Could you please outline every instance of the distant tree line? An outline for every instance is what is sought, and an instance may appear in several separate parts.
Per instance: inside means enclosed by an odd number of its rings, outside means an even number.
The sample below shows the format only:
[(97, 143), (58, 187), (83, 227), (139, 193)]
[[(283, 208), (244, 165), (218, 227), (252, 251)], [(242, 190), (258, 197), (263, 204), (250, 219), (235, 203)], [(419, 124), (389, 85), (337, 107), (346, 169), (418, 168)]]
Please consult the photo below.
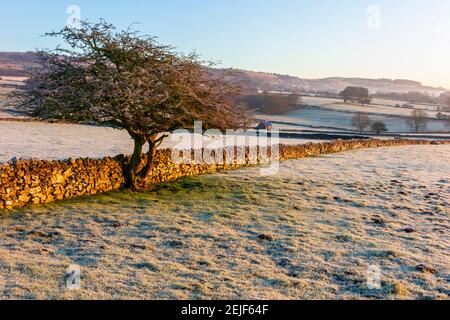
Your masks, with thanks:
[(436, 103), (433, 99), (429, 94), (421, 92), (416, 92), (410, 91), (412, 92), (400, 93), (394, 92), (382, 93), (379, 92), (373, 95), (376, 96), (374, 97), (386, 99), (395, 100), (405, 101), (413, 103)]
[(433, 97), (428, 94), (429, 93), (417, 92), (397, 93), (393, 92), (387, 93), (382, 93), (378, 92), (372, 96), (379, 98), (395, 100), (404, 101), (411, 103), (439, 104), (438, 111), (445, 112), (450, 112), (450, 92), (443, 93), (438, 97)]
[[(442, 93), (439, 97), (430, 96), (428, 93), (412, 91), (404, 93), (390, 92), (380, 92), (370, 95), (368, 88), (358, 87), (347, 87), (337, 95), (334, 93), (326, 91), (314, 91), (310, 94), (327, 98), (340, 98), (344, 99), (344, 103), (350, 102), (354, 103), (369, 104), (373, 98), (387, 99), (391, 100), (404, 101), (408, 103), (438, 104), (437, 112), (450, 112), (450, 91)], [(409, 106), (407, 107), (414, 108), (406, 104), (405, 103), (404, 107)], [(396, 107), (402, 107), (399, 103)]]
[(344, 99), (344, 103), (345, 103), (349, 102), (347, 101), (360, 103), (362, 105), (369, 104), (372, 100), (369, 94), (369, 90), (367, 88), (359, 87), (346, 87), (340, 94), (340, 96)]
[(301, 96), (298, 94), (292, 94), (270, 93), (265, 92), (261, 94), (248, 95), (241, 97), (241, 101), (245, 103), (246, 105), (252, 109), (257, 110), (264, 114), (273, 115), (284, 113), (301, 104)]

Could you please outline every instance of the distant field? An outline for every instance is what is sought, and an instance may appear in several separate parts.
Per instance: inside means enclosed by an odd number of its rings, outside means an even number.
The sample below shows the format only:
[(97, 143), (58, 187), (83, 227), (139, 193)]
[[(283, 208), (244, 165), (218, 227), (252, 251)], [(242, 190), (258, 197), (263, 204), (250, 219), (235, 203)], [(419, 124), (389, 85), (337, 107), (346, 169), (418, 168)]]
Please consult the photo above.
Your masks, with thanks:
[(391, 106), (395, 107), (397, 105), (403, 106), (405, 104), (413, 106), (414, 108), (432, 111), (436, 111), (439, 106), (434, 104), (418, 103), (411, 103), (407, 101), (392, 100), (376, 98), (372, 100), (372, 104)]
[(16, 77), (6, 77), (2, 76), (0, 80), (0, 119), (3, 118), (10, 118), (17, 117), (17, 114), (14, 114), (10, 112), (6, 112), (5, 109), (10, 109), (10, 106), (7, 105), (7, 96), (16, 88), (21, 86), (25, 83), (22, 81), (26, 78)]
[[(258, 115), (259, 118), (284, 123), (282, 124), (277, 124), (277, 128), (288, 129), (294, 129), (296, 125), (298, 125), (297, 129), (307, 129), (324, 130), (328, 129), (349, 130), (355, 130), (352, 126), (352, 119), (354, 115), (354, 112), (350, 112), (336, 111), (328, 109), (307, 107), (301, 107), (283, 114), (275, 116), (269, 115)], [(374, 121), (382, 121), (386, 123), (387, 127), (390, 132), (410, 132), (411, 130), (407, 125), (405, 119), (398, 116), (370, 115), (370, 118)], [(448, 129), (443, 121), (435, 120), (430, 120), (426, 131), (431, 132), (448, 131)], [(357, 109), (353, 109), (355, 112)]]
[(15, 87), (19, 87), (24, 85), (24, 83), (21, 79), (23, 78), (13, 78), (7, 77), (9, 78), (4, 77), (0, 77), (0, 94), (4, 95), (5, 94), (10, 93), (14, 88)]
[[(34, 158), (52, 160), (61, 159), (90, 157), (91, 158), (102, 158), (106, 156), (115, 156), (119, 154), (131, 154), (133, 149), (133, 142), (126, 131), (109, 128), (93, 126), (64, 124), (53, 124), (37, 122), (18, 122), (0, 121), (0, 162), (5, 162), (14, 157), (21, 158)], [(184, 141), (181, 139), (176, 139), (172, 140), (169, 136), (160, 147), (162, 148), (170, 148)], [(316, 141), (313, 140), (281, 139), (280, 142), (286, 144), (302, 144)], [(204, 136), (205, 147), (217, 141), (223, 143), (223, 140), (210, 136)], [(191, 149), (192, 145), (186, 143), (186, 148)], [(249, 143), (254, 144), (255, 142), (250, 141)]]
[[(390, 132), (411, 132), (409, 128), (403, 119), (411, 114), (412, 109), (393, 107), (398, 104), (402, 105), (406, 102), (382, 99), (374, 99), (372, 104), (365, 106), (354, 104), (345, 104), (339, 99), (311, 97), (303, 97), (303, 104), (319, 108), (299, 108), (281, 115), (274, 116), (268, 115), (257, 115), (257, 118), (275, 121), (274, 127), (278, 129), (295, 130), (311, 130), (320, 132), (332, 130), (339, 131), (348, 131), (354, 129), (351, 124), (352, 118), (355, 112), (365, 112), (369, 114), (372, 120), (385, 122)], [(76, 156), (75, 150), (82, 155), (87, 154), (91, 156), (91, 152), (85, 152), (80, 144), (86, 143), (86, 150), (97, 144), (91, 140), (93, 132), (98, 132), (100, 141), (106, 140), (109, 133), (103, 129), (96, 128), (94, 129), (84, 128), (79, 134), (78, 140), (71, 141), (78, 133), (73, 131), (71, 127), (57, 128), (56, 126), (38, 125), (8, 124), (0, 123), (0, 129), (4, 132), (0, 140), (4, 144), (0, 150), (0, 161), (16, 151), (20, 153), (24, 147), (21, 143), (16, 141), (12, 142), (10, 137), (15, 137), (22, 134), (31, 144), (26, 156), (40, 154), (32, 150), (43, 150), (42, 141), (50, 142), (49, 154), (60, 154), (62, 144), (70, 146), (62, 149), (67, 151), (64, 155)], [(2, 85), (22, 85), (24, 78), (3, 77), (0, 81), (0, 118), (9, 118), (21, 117), (17, 114), (6, 110), (11, 108), (5, 104), (6, 95), (12, 91), (11, 87), (2, 87)], [(102, 147), (102, 155), (114, 155), (119, 151), (130, 150), (129, 139), (121, 133), (113, 132), (111, 136), (113, 140), (113, 146), (106, 150)], [(446, 132), (450, 130), (443, 121), (434, 120), (429, 121), (427, 132)], [(426, 110), (429, 117), (436, 117), (436, 106), (414, 105), (418, 108)], [(19, 149), (14, 150), (18, 145)], [(12, 126), (17, 126), (16, 130)]]
[(99, 158), (107, 156), (113, 156), (123, 153), (131, 153), (133, 144), (131, 140), (126, 132), (112, 129), (90, 126), (58, 124), (38, 123), (4, 122), (0, 121), (0, 162), (9, 160), (14, 157), (21, 158), (29, 158), (33, 157), (51, 160), (56, 159), (63, 159), (73, 157), (88, 157)]
[[(394, 107), (399, 101), (379, 100), (374, 100), (372, 104), (363, 106), (358, 104), (344, 104), (342, 100), (329, 98), (307, 97), (302, 97), (304, 106), (279, 115), (258, 115), (258, 118), (276, 122), (275, 127), (280, 129), (315, 130), (319, 131), (326, 130), (355, 130), (352, 126), (352, 118), (356, 112), (363, 112), (369, 114), (371, 120), (384, 122), (390, 132), (401, 132), (406, 133), (411, 131), (405, 120), (411, 113), (413, 109)], [(437, 111), (426, 111), (427, 116), (430, 117), (426, 132), (448, 132), (450, 129), (446, 126), (444, 121), (436, 120)], [(417, 107), (421, 109), (427, 109), (422, 105)], [(437, 106), (429, 106), (430, 110)], [(443, 114), (450, 116), (449, 112)]]
[[(309, 97), (303, 97), (302, 99), (304, 104), (311, 106), (319, 106), (327, 109), (339, 111), (354, 112), (364, 112), (372, 114), (377, 114), (397, 116), (409, 116), (413, 109), (394, 107), (398, 104), (402, 105), (407, 102), (402, 102), (390, 100), (384, 100), (376, 99), (372, 101), (372, 104), (363, 106), (356, 104), (344, 104), (342, 100), (338, 99)], [(434, 118), (437, 116), (436, 106), (413, 105), (418, 109), (426, 109), (429, 117)]]
[(0, 76), (1, 79), (0, 82), (4, 82), (8, 81), (11, 82), (18, 82), (22, 83), (29, 78), (25, 77), (21, 77), (7, 76)]
[[(175, 183), (163, 185), (148, 193), (119, 192), (43, 206), (26, 208), (0, 216), (0, 298), (5, 299), (366, 299), (450, 299), (448, 283), (450, 269), (448, 261), (450, 200), (450, 146), (413, 146), (364, 150), (320, 157), (282, 162), (280, 171), (276, 176), (262, 177), (257, 167), (223, 174), (185, 179)], [(66, 291), (64, 280), (65, 270), (74, 263), (81, 268), (81, 290)], [(379, 268), (381, 281), (378, 289), (369, 288), (367, 282), (368, 269)]]

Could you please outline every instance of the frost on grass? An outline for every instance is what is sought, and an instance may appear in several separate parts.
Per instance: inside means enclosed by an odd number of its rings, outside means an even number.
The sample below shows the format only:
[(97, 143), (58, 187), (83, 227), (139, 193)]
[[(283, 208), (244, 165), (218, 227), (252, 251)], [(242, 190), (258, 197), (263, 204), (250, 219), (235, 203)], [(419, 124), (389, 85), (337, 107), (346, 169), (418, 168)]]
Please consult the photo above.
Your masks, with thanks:
[[(184, 179), (176, 183), (160, 185), (151, 192), (139, 194), (120, 192), (44, 206), (25, 208), (1, 217), (0, 242), (0, 297), (6, 299), (18, 298), (37, 299), (49, 298), (116, 299), (144, 298), (155, 299), (320, 299), (448, 299), (450, 295), (448, 284), (449, 274), (450, 146), (415, 146), (364, 150), (321, 157), (283, 162), (280, 174), (270, 177), (262, 177), (258, 167), (223, 174)], [(68, 291), (65, 286), (65, 269), (74, 264), (81, 267), (81, 290)], [(367, 272), (372, 265), (381, 270), (379, 288), (368, 287)]]
[[(104, 127), (83, 125), (35, 122), (8, 122), (0, 121), (0, 163), (6, 162), (15, 157), (27, 159), (32, 158), (51, 160), (58, 160), (72, 158), (102, 158), (108, 156), (114, 157), (119, 154), (131, 154), (133, 150), (133, 142), (126, 131)], [(184, 141), (188, 141), (184, 146), (192, 148), (190, 136), (188, 134), (185, 138), (168, 136), (159, 148), (163, 149), (178, 146)], [(304, 144), (322, 141), (303, 139), (280, 139), (280, 143), (287, 144)], [(219, 137), (197, 135), (196, 139), (202, 139), (207, 146), (215, 141), (221, 141)], [(255, 138), (251, 138), (249, 144), (254, 144)], [(143, 150), (147, 151), (148, 147)]]

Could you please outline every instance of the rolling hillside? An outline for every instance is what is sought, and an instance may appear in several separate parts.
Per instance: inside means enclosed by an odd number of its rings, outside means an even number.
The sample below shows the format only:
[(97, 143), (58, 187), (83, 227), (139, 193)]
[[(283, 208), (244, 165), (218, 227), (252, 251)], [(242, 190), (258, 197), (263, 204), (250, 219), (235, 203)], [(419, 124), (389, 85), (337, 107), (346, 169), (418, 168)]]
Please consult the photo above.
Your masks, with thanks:
[(28, 71), (37, 65), (34, 55), (30, 52), (18, 53), (20, 52), (0, 52), (0, 77), (26, 77)]
[(230, 69), (219, 69), (214, 71), (218, 74), (230, 72), (230, 79), (233, 79), (236, 83), (245, 84), (250, 90), (269, 91), (296, 91), (300, 92), (321, 91), (332, 92), (337, 93), (349, 86), (359, 86), (368, 88), (371, 93), (384, 92), (394, 92), (398, 93), (417, 92), (426, 93), (437, 96), (446, 91), (445, 89), (422, 85), (420, 82), (408, 80), (376, 79), (352, 78), (334, 77), (319, 79), (305, 79), (286, 75)]
[[(317, 91), (339, 92), (348, 86), (360, 86), (367, 87), (372, 93), (381, 92), (397, 92), (401, 93), (410, 91), (427, 92), (432, 95), (438, 95), (444, 92), (445, 88), (437, 88), (423, 85), (419, 82), (408, 80), (374, 79), (336, 77), (321, 79), (305, 79), (286, 75), (230, 69), (210, 69), (214, 74), (219, 75), (232, 70), (231, 80), (247, 87), (249, 91)], [(0, 77), (25, 77), (30, 69), (37, 66), (34, 56), (31, 52), (0, 52)]]

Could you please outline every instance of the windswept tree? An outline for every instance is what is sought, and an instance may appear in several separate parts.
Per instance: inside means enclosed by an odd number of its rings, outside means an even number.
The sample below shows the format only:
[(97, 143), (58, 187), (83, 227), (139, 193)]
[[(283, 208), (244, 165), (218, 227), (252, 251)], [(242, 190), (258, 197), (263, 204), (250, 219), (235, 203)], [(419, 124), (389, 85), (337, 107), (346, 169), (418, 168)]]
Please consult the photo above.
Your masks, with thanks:
[(417, 133), (425, 131), (427, 129), (427, 125), (429, 120), (426, 113), (422, 110), (415, 109), (417, 110), (413, 110), (411, 114), (406, 120), (407, 125), (409, 126), (414, 133)]
[(357, 129), (357, 131), (361, 134), (368, 128), (369, 128), (372, 122), (370, 118), (367, 113), (357, 112), (352, 119), (352, 126)]
[[(203, 121), (204, 127), (220, 129), (235, 128), (244, 122), (242, 118), (248, 116), (240, 110), (238, 120), (235, 111), (235, 102), (236, 88), (223, 80), (213, 77), (196, 54), (184, 55), (174, 51), (172, 47), (159, 44), (154, 37), (144, 36), (133, 30), (118, 31), (111, 24), (101, 21), (97, 23), (82, 22), (79, 28), (67, 27), (57, 32), (50, 32), (47, 36), (63, 39), (64, 45), (52, 51), (36, 52), (43, 67), (31, 77), (25, 90), (17, 93), (20, 109), (38, 118), (72, 122), (89, 121), (126, 130), (134, 141), (134, 151), (125, 171), (126, 188), (136, 189), (138, 182), (146, 177), (152, 166), (156, 150), (166, 136), (165, 133), (182, 128), (189, 128), (193, 126), (194, 121)], [(143, 148), (146, 143), (149, 147), (147, 162), (141, 166)]]

